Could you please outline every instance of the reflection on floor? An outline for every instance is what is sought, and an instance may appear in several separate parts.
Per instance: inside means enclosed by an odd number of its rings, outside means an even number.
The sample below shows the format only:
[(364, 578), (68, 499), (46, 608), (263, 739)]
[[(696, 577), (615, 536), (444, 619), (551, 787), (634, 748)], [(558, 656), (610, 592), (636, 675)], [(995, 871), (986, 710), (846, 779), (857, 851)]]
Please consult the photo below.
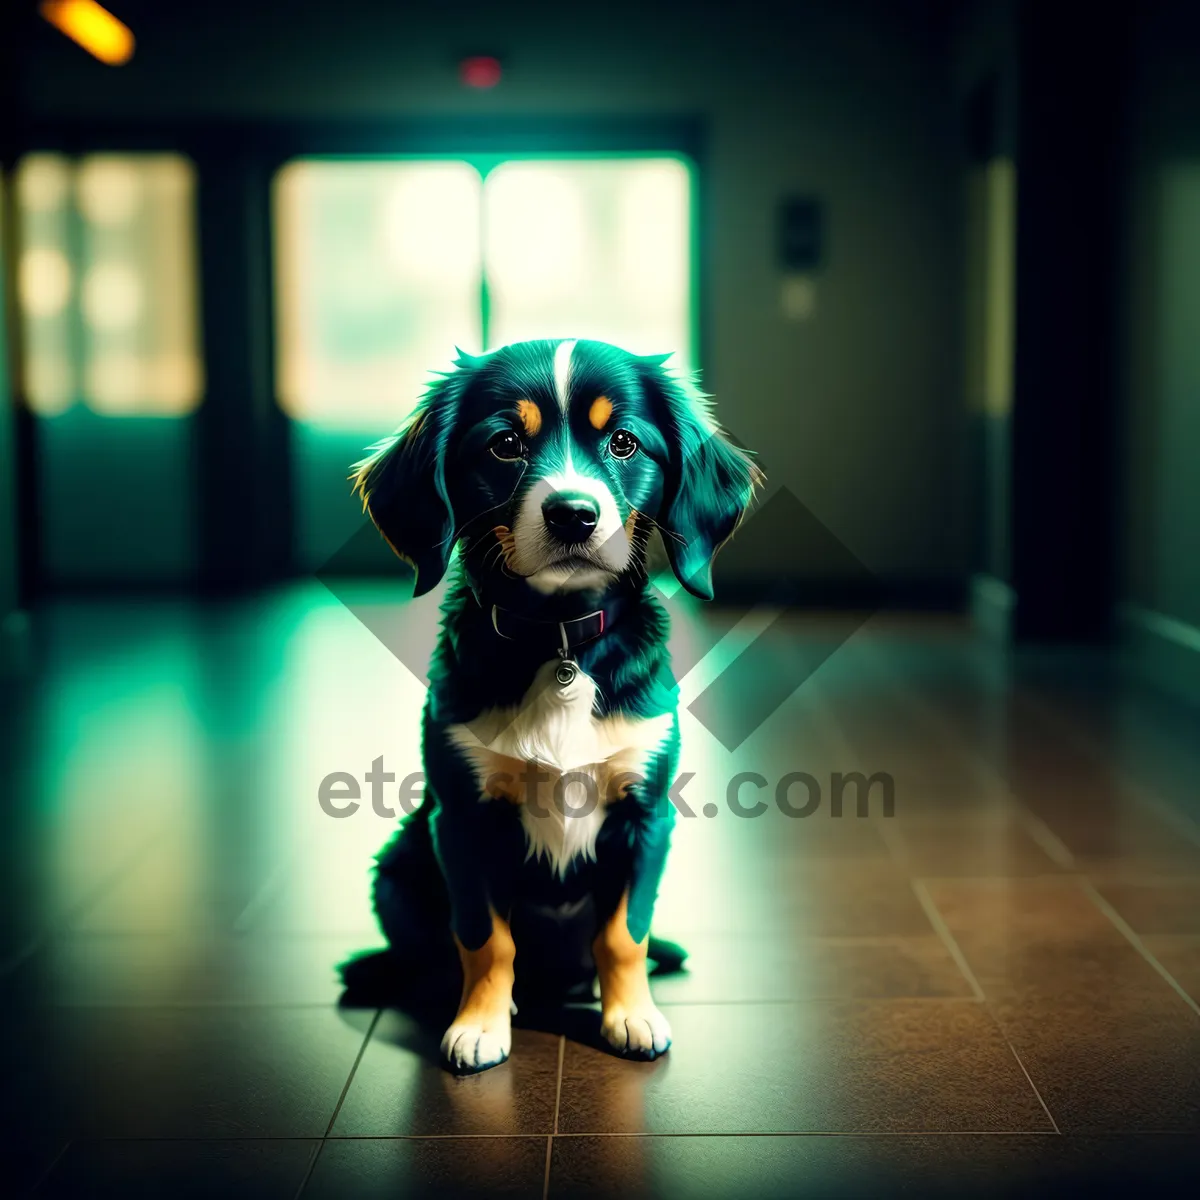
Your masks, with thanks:
[[(367, 898), (367, 865), (391, 827), (368, 803), (340, 820), (321, 813), (317, 789), (333, 771), (362, 777), (379, 756), (398, 780), (419, 769), (417, 722), (422, 686), (349, 611), (319, 588), (226, 605), (59, 605), (38, 619), (38, 676), (5, 696), (1, 961), (8, 1064), (3, 1072), (5, 1180), (47, 1195), (137, 1194), (295, 1196), (454, 1194), (737, 1196), (1017, 1193), (1175, 1183), (1200, 1166), (1200, 753), (1193, 716), (1114, 682), (1101, 666), (1076, 656), (1003, 662), (951, 621), (877, 618), (840, 649), (732, 752), (707, 731), (720, 707), (743, 710), (821, 644), (836, 645), (839, 623), (814, 619), (777, 622), (756, 693), (718, 683), (706, 693), (706, 723), (685, 716), (685, 801), (656, 927), (691, 950), (690, 972), (658, 983), (677, 1040), (669, 1056), (651, 1065), (620, 1062), (590, 1045), (532, 1029), (518, 1031), (510, 1064), (475, 1078), (452, 1079), (431, 1061), (436, 1039), (395, 1012), (339, 1008), (335, 966), (349, 952), (379, 945)], [(832, 815), (834, 772), (892, 776), (896, 812), (886, 817), (879, 784), (862, 816), (850, 790), (840, 819)], [(774, 803), (779, 780), (807, 771), (821, 796), (811, 817), (786, 817)], [(737, 613), (680, 621), (682, 656), (729, 630)], [(737, 629), (681, 685), (686, 700), (701, 694)], [(738, 772), (755, 772), (737, 796), (763, 813), (739, 818), (727, 791)], [(793, 780), (793, 805), (817, 793)]]

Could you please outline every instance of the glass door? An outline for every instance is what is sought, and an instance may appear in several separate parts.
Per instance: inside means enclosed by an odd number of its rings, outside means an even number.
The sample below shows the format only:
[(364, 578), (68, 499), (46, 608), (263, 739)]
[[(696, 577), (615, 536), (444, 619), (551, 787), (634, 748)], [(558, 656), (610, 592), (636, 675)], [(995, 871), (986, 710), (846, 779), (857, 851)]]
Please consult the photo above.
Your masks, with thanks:
[(349, 467), (367, 445), (401, 425), (435, 372), (448, 369), (457, 347), (472, 353), (535, 336), (599, 338), (642, 353), (672, 353), (683, 370), (696, 366), (693, 167), (674, 155), (490, 156), (446, 158), (304, 158), (291, 161), (276, 174), (274, 192), (276, 390), (279, 403), (291, 421), (293, 505), (298, 567), (318, 571), (337, 553), (346, 568), (346, 544), (362, 527), (362, 515), (348, 488)]

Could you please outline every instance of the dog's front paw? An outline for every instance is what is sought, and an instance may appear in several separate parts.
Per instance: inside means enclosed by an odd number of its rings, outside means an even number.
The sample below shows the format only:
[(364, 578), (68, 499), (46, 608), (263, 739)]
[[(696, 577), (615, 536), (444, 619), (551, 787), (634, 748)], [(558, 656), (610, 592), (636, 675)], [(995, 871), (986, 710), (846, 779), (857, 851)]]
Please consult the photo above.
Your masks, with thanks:
[(486, 1026), (468, 1021), (464, 1022), (457, 1021), (448, 1028), (441, 1042), (441, 1052), (448, 1065), (457, 1073), (476, 1073), (501, 1064), (508, 1059), (511, 1047), (511, 1025), (507, 1022)]
[(666, 1052), (671, 1044), (671, 1033), (669, 1023), (660, 1011), (650, 1002), (633, 1008), (614, 1007), (603, 1012), (601, 1030), (604, 1037), (617, 1053), (626, 1057), (651, 1060)]

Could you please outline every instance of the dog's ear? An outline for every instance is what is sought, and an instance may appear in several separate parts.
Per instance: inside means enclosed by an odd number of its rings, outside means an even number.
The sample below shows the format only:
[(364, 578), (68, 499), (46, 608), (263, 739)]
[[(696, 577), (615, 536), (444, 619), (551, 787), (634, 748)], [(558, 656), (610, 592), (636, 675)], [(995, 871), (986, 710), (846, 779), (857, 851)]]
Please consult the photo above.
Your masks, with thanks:
[(422, 398), (410, 418), (398, 432), (371, 447), (366, 457), (354, 465), (352, 479), (354, 492), (361, 497), (366, 512), (396, 554), (416, 570), (414, 597), (428, 593), (444, 576), (454, 544), (454, 517), (446, 478), (445, 459), (458, 412), (459, 402), (476, 361), (460, 351), (453, 370), (439, 379)]
[(736, 529), (764, 477), (747, 453), (730, 443), (711, 414), (709, 399), (690, 381), (663, 367), (668, 356), (639, 357), (636, 365), (645, 394), (669, 448), (661, 508), (657, 518), (674, 573), (688, 591), (706, 601), (713, 597), (712, 564), (718, 551)]

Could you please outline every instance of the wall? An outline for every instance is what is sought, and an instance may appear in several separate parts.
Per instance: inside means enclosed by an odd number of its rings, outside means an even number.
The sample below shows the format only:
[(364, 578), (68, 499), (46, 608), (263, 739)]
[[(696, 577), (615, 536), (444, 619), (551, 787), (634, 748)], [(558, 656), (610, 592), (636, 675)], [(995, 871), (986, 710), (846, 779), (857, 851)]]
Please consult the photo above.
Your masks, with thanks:
[[(12, 225), (9, 210), (11, 179), (11, 150), (9, 124), (0, 119), (0, 676), (21, 660), (22, 626), (17, 607), (20, 601), (16, 474), (16, 425), (12, 394), (11, 309), (12, 274), (7, 270), (11, 257)], [(0, 114), (11, 112), (13, 107), (14, 72), (13, 68), (15, 39), (12, 35), (13, 14), (6, 8), (0, 10)]]
[[(6, 288), (0, 286), (0, 674), (4, 671), (13, 653), (14, 621), (18, 603), (16, 495), (16, 464), (14, 446), (15, 428), (10, 381), (11, 373), (8, 346), (8, 309)], [(5, 223), (8, 179), (0, 172), (0, 281), (4, 281), (8, 247)]]
[[(703, 117), (708, 124), (705, 349), (707, 387), (717, 394), (726, 424), (761, 455), (773, 483), (788, 485), (875, 573), (905, 582), (960, 579), (966, 566), (967, 518), (963, 497), (957, 325), (959, 204), (953, 161), (955, 120), (934, 4), (885, 0), (704, 9), (692, 4), (607, 4), (602, 15), (555, 5), (446, 5), (426, 13), (382, 0), (337, 6), (275, 0), (247, 6), (220, 1), (202, 6), (127, 4), (121, 10), (140, 40), (131, 66), (114, 71), (93, 63), (49, 29), (34, 31), (21, 85), (30, 117), (40, 121), (241, 118), (473, 115), (671, 115)], [(829, 205), (829, 265), (820, 281), (817, 314), (808, 324), (788, 323), (781, 314), (772, 221), (779, 196), (792, 191), (818, 194)], [(468, 93), (458, 85), (453, 66), (464, 53), (498, 53), (508, 62), (505, 83), (493, 93)]]
[(964, 270), (960, 291), (964, 323), (962, 397), (969, 425), (967, 447), (969, 511), (971, 515), (970, 558), (972, 614), (978, 627), (1003, 638), (1009, 636), (1012, 614), (1011, 489), (1012, 391), (1015, 280), (1016, 129), (1018, 109), (1017, 16), (1013, 0), (978, 0), (958, 7), (950, 36), (953, 103), (962, 120), (961, 175), (961, 209), (964, 219)]
[(1136, 151), (1127, 194), (1129, 239), (1127, 257), (1132, 301), (1124, 315), (1130, 348), (1124, 379), (1127, 437), (1123, 585), (1126, 600), (1200, 627), (1200, 471), (1196, 471), (1200, 453), (1200, 88), (1196, 86), (1200, 21), (1194, 6), (1176, 3), (1147, 14), (1137, 37), (1131, 132)]
[[(1071, 5), (1048, 5), (1035, 0), (979, 0), (962, 8), (953, 39), (955, 90), (970, 132), (967, 177), (978, 201), (968, 249), (1003, 247), (1003, 270), (976, 270), (968, 297), (968, 398), (980, 394), (973, 406), (980, 577), (987, 586), (975, 588), (976, 611), (986, 623), (1024, 641), (1104, 642), (1110, 633), (1114, 593), (1114, 428), (1117, 330), (1115, 318), (1121, 295), (1118, 204), (1124, 161), (1130, 9), (1100, 13)], [(1001, 299), (1006, 320), (992, 321), (983, 300)], [(992, 186), (1003, 180), (1015, 181), (1015, 191)], [(988, 255), (971, 252), (968, 264)], [(1002, 364), (999, 373), (980, 368)]]
[(1132, 153), (1125, 197), (1127, 234), (1125, 252), (1128, 300), (1121, 317), (1125, 336), (1121, 438), (1123, 469), (1120, 582), (1127, 626), (1139, 655), (1200, 695), (1200, 277), (1200, 14), (1194, 4), (1171, 0), (1143, 9), (1133, 46), (1134, 64), (1129, 130)]

